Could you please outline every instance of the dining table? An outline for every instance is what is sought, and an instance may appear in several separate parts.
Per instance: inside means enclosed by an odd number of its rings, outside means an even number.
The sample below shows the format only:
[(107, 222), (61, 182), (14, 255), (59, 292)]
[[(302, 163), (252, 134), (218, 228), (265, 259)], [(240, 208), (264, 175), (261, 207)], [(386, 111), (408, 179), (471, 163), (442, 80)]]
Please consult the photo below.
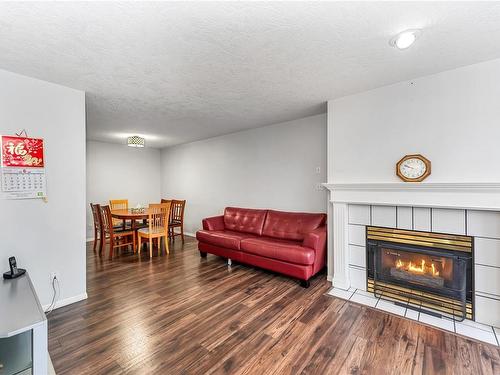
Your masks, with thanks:
[(137, 220), (147, 220), (149, 216), (150, 212), (150, 208), (144, 208), (142, 209), (117, 209), (111, 210), (111, 214), (113, 218), (117, 219), (131, 222), (131, 229), (135, 231), (137, 224)]

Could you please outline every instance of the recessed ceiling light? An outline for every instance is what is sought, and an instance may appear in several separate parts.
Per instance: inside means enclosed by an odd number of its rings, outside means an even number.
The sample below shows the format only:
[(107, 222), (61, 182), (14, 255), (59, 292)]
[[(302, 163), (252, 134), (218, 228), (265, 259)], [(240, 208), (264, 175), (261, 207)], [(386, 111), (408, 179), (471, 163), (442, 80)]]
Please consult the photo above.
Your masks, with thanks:
[(145, 147), (145, 140), (143, 137), (135, 136), (131, 136), (127, 138), (127, 145), (131, 147)]
[(417, 29), (410, 29), (399, 33), (389, 41), (390, 45), (399, 49), (405, 49), (411, 46), (420, 35), (421, 34), (421, 30)]

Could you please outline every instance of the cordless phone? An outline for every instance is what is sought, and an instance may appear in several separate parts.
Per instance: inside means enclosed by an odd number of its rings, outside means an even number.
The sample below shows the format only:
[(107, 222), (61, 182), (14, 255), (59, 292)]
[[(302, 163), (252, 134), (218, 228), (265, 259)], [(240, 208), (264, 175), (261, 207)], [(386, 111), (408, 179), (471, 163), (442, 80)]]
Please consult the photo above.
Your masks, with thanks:
[(24, 269), (17, 268), (17, 263), (15, 257), (14, 258), (13, 256), (9, 258), (9, 262), (10, 272), (8, 271), (3, 274), (3, 278), (6, 279), (13, 279), (18, 277), (22, 275), (27, 271)]
[(10, 270), (12, 275), (17, 274), (18, 270), (17, 267), (17, 263), (15, 257), (10, 257), (9, 260)]

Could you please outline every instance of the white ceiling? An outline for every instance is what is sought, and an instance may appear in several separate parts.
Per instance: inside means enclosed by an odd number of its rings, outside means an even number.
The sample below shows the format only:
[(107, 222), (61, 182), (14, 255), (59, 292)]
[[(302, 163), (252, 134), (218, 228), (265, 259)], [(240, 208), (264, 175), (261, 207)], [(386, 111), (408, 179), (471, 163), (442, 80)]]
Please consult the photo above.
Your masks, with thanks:
[[(0, 68), (87, 91), (87, 139), (120, 142), (129, 134), (145, 134), (150, 146), (161, 147), (298, 118), (324, 112), (326, 100), (404, 80), (486, 60), (500, 57), (500, 2), (429, 2), (245, 3), (137, 3), (0, 3)], [(408, 50), (400, 51), (390, 47), (387, 42), (393, 35), (407, 28), (423, 28), (421, 38)]]

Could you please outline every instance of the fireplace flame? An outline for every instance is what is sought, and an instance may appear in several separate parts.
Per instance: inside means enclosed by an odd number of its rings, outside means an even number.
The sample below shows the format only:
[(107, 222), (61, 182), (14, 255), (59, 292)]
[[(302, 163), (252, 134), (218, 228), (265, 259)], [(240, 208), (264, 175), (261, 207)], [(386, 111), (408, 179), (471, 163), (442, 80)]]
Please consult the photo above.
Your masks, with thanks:
[(425, 260), (421, 260), (420, 264), (409, 261), (410, 262), (405, 262), (400, 259), (398, 259), (396, 263), (396, 268), (401, 269), (405, 271), (420, 274), (429, 274), (433, 276), (439, 276), (439, 271), (437, 271), (434, 263), (429, 264), (431, 265), (426, 264)]

